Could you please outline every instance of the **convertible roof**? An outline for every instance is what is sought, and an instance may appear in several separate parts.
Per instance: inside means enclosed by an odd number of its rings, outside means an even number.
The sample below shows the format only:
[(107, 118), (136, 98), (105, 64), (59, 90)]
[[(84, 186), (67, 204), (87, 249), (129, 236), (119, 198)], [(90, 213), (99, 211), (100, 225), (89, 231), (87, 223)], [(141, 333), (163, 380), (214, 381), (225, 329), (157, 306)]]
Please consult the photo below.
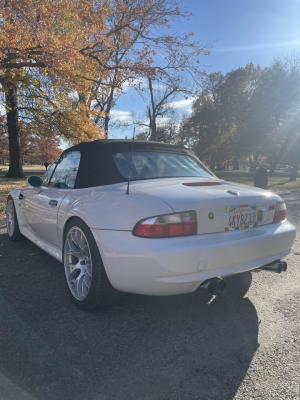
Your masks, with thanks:
[[(96, 149), (99, 151), (110, 151), (114, 152), (123, 151), (131, 151), (132, 145), (132, 139), (101, 139), (93, 141), (80, 143), (65, 150), (65, 152), (74, 151), (88, 152)], [(178, 146), (160, 142), (139, 140), (134, 140), (134, 150), (155, 151), (171, 152), (175, 152), (186, 153), (191, 154), (191, 151), (183, 146)]]
[(102, 139), (89, 142), (83, 142), (73, 146), (64, 151), (64, 154), (73, 151), (80, 151), (81, 154), (80, 163), (76, 179), (74, 188), (84, 188), (100, 186), (128, 181), (120, 173), (113, 159), (113, 154), (120, 152), (131, 152), (133, 146), (134, 151), (157, 151), (167, 153), (177, 153), (194, 155), (190, 150), (184, 147), (167, 144), (158, 142), (134, 140), (134, 145), (131, 140), (123, 139)]

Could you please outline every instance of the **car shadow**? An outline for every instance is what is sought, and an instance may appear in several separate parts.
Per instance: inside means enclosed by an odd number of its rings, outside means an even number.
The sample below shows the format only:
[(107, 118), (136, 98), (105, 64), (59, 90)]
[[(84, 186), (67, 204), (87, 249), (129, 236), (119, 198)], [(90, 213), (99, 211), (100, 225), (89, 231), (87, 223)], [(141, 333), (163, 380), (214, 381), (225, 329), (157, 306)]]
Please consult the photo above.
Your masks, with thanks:
[[(64, 274), (61, 264), (53, 259), (28, 241), (13, 245), (5, 235), (0, 235), (1, 260), (0, 273), (0, 379), (0, 385), (8, 392), (18, 390), (18, 399), (144, 399), (232, 399), (242, 382), (250, 379), (247, 372), (254, 354), (258, 347), (258, 319), (255, 307), (247, 297), (241, 298), (234, 288), (216, 297), (212, 297), (202, 290), (186, 295), (167, 297), (156, 297), (129, 295), (119, 304), (97, 312), (85, 313), (78, 309), (68, 296), (64, 281)], [(251, 274), (247, 273), (240, 278), (248, 284)]]

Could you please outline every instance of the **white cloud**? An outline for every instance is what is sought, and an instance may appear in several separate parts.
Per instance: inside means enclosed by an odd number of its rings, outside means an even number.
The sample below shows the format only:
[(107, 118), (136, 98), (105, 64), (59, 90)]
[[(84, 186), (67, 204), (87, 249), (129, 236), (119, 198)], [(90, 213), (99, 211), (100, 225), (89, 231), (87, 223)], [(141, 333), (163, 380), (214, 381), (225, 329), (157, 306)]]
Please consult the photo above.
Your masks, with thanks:
[(141, 90), (147, 88), (147, 80), (144, 78), (135, 78), (130, 81), (127, 81), (122, 84), (122, 89), (123, 93), (126, 93), (131, 90), (133, 86), (139, 86)]
[(114, 110), (113, 109), (110, 113), (111, 121), (131, 122), (132, 122), (132, 116), (130, 111)]
[(195, 99), (195, 98), (192, 97), (192, 98), (176, 101), (169, 103), (172, 107), (176, 109), (180, 109), (183, 112), (187, 113), (191, 113), (192, 108), (192, 104)]
[(156, 119), (157, 126), (163, 126), (168, 123), (170, 122), (170, 118), (166, 117), (161, 117), (163, 118), (157, 118), (157, 121)]
[(6, 110), (4, 106), (1, 104), (0, 105), (0, 115), (5, 115), (6, 114)]
[[(112, 122), (115, 122), (120, 121), (118, 122), (132, 123), (133, 120), (131, 111), (119, 110), (115, 109), (111, 111), (110, 116)], [(172, 102), (168, 103), (175, 109), (177, 109), (185, 113), (191, 113), (191, 110), (192, 104), (195, 99), (196, 98), (188, 98), (190, 99), (185, 99), (177, 101)], [(157, 118), (157, 125), (163, 125), (169, 122), (169, 118), (167, 117), (166, 117), (160, 118), (161, 117)], [(140, 122), (147, 124), (149, 120), (145, 119), (144, 119)]]

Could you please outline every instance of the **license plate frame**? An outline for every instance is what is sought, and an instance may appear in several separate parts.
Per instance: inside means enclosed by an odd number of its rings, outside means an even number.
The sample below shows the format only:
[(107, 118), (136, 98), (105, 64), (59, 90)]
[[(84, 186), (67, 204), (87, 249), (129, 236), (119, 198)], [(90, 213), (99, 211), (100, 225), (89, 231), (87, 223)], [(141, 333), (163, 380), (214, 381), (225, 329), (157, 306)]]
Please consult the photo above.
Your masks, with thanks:
[(258, 204), (252, 203), (248, 204), (236, 205), (231, 205), (226, 207), (226, 212), (228, 215), (228, 224), (226, 228), (225, 226), (225, 231), (236, 230), (246, 229), (251, 228), (257, 226), (258, 212)]

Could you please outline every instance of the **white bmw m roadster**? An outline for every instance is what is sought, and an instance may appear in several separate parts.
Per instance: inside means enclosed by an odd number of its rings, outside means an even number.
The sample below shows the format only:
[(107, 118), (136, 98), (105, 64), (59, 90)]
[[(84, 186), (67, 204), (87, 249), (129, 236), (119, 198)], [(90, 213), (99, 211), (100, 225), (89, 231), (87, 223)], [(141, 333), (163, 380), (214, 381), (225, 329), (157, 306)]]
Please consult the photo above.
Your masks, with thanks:
[(193, 292), (199, 287), (207, 287), (211, 294), (226, 287), (224, 277), (260, 268), (282, 271), (286, 269), (286, 263), (281, 260), (290, 253), (296, 234), (295, 227), (286, 220), (286, 205), (280, 197), (272, 192), (220, 180), (203, 165), (191, 151), (183, 147), (153, 142), (118, 140), (99, 140), (79, 144), (67, 149), (51, 166), (42, 178), (31, 176), (27, 181), (27, 186), (12, 190), (7, 199), (7, 231), (11, 240), (19, 240), (23, 235), (55, 258), (63, 263), (68, 290), (76, 304), (86, 310), (95, 309), (107, 303), (117, 291), (151, 295), (172, 295)]

